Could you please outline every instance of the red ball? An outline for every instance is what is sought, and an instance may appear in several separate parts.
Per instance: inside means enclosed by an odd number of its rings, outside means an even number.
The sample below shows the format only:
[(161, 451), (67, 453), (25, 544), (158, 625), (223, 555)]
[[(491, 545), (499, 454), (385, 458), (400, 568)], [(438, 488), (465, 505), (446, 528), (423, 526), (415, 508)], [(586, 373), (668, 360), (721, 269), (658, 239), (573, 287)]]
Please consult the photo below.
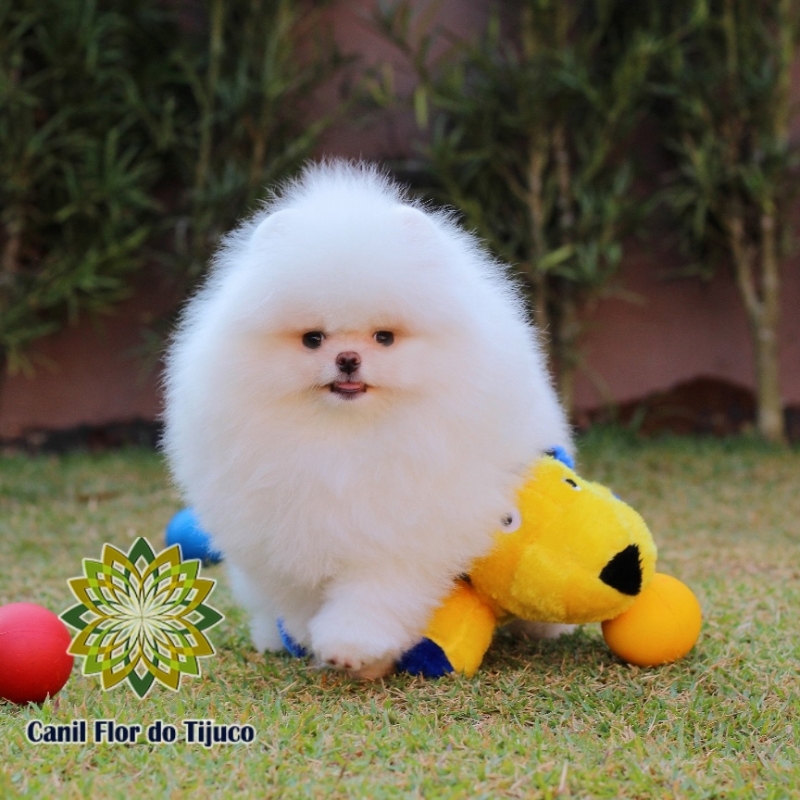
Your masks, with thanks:
[(69, 630), (56, 614), (37, 604), (20, 602), (0, 607), (0, 697), (16, 704), (41, 703), (49, 696), (53, 696), (67, 683), (75, 659), (66, 652), (72, 640)]

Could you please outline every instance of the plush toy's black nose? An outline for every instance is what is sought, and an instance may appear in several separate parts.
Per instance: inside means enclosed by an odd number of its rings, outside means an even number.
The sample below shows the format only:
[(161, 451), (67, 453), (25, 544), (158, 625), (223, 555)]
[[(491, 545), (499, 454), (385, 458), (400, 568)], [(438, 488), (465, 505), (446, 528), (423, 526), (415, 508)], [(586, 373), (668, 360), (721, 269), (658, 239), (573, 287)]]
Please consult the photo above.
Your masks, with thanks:
[(638, 545), (629, 545), (613, 557), (606, 565), (600, 573), (600, 579), (608, 585), (624, 594), (634, 596), (639, 594), (642, 584), (642, 572)]

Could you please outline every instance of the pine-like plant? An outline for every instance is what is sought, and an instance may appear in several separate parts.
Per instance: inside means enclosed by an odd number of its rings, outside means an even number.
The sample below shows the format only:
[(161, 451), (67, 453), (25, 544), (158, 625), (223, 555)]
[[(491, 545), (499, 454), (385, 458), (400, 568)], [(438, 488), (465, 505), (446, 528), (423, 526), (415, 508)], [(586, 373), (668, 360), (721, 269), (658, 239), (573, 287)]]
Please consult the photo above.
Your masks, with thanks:
[(173, 150), (184, 192), (181, 213), (174, 219), (174, 251), (183, 274), (191, 280), (202, 272), (218, 240), (244, 214), (253, 211), (264, 196), (267, 187), (293, 174), (309, 156), (334, 117), (340, 114), (344, 105), (328, 115), (310, 115), (309, 98), (348, 61), (337, 49), (325, 23), (327, 2), (298, 2), (294, 0), (213, 0), (197, 7), (196, 27), (175, 44), (170, 58), (190, 96), (184, 107)]
[(721, 264), (730, 263), (749, 322), (754, 353), (758, 411), (757, 426), (762, 437), (779, 443), (785, 438), (778, 358), (778, 332), (781, 292), (781, 271), (793, 237), (793, 206), (798, 180), (798, 145), (789, 135), (794, 108), (791, 93), (791, 73), (800, 40), (800, 2), (796, 0), (686, 0), (663, 5), (665, 31), (679, 34), (678, 45), (665, 52), (657, 106), (666, 146), (675, 162), (666, 193), (680, 239), (698, 274), (708, 276)]
[(152, 194), (162, 171), (155, 145), (130, 99), (146, 85), (159, 83), (158, 67), (164, 49), (176, 34), (176, 27), (149, 3), (133, 0), (102, 4), (88, 0), (0, 0), (0, 376), (5, 359), (12, 369), (25, 365), (24, 350), (31, 341), (57, 328), (60, 321), (85, 309), (101, 310), (126, 295), (129, 276), (141, 267), (147, 256), (147, 244), (157, 226), (159, 206)]
[[(643, 112), (643, 98), (653, 59), (658, 49), (646, 7), (623, 0), (521, 0), (506, 3), (476, 41), (455, 41), (441, 52), (442, 36), (429, 29), (430, 18), (417, 19), (407, 1), (387, 7), (378, 18), (379, 29), (407, 55), (420, 82), (413, 97), (418, 122), (428, 135), (421, 152), (440, 189), (440, 198), (455, 206), (501, 259), (513, 264), (530, 293), (536, 321), (546, 334), (563, 401), (571, 407), (574, 370), (581, 364), (579, 341), (582, 330), (579, 311), (588, 299), (607, 289), (621, 262), (625, 238), (640, 226), (642, 202), (633, 189), (635, 163), (630, 138)], [(373, 93), (380, 103), (389, 100), (385, 82), (374, 82)]]
[(269, 184), (292, 174), (311, 153), (330, 117), (312, 118), (305, 105), (311, 94), (343, 64), (321, 22), (324, 5), (283, 0), (213, 0), (209, 3), (166, 3), (161, 0), (0, 0), (0, 373), (29, 365), (25, 347), (84, 310), (103, 311), (128, 294), (133, 280), (148, 262), (175, 275), (176, 284), (187, 291), (206, 265), (218, 239), (242, 215), (252, 211)]

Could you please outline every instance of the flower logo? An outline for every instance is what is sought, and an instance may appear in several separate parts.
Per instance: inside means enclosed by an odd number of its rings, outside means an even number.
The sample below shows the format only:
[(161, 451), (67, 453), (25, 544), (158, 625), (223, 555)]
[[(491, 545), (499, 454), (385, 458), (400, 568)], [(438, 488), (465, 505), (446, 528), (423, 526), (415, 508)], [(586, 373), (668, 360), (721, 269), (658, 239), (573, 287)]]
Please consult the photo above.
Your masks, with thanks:
[(69, 648), (69, 654), (84, 657), (83, 674), (100, 674), (104, 691), (113, 688), (126, 680), (139, 698), (144, 698), (156, 681), (174, 691), (179, 689), (182, 675), (200, 676), (199, 658), (214, 656), (215, 650), (204, 632), (220, 622), (224, 616), (205, 603), (215, 585), (215, 580), (199, 577), (200, 560), (182, 561), (179, 545), (174, 545), (156, 554), (146, 539), (138, 537), (127, 554), (108, 544), (104, 544), (101, 560), (83, 559), (84, 577), (69, 579), (69, 586), (78, 603), (61, 614), (61, 619), (78, 631)]

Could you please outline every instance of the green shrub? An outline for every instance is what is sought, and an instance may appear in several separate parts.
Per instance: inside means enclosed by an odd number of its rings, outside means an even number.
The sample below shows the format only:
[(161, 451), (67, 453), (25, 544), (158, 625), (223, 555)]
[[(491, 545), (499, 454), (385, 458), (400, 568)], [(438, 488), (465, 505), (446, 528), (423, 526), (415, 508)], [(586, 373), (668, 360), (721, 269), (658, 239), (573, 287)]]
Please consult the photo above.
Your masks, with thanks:
[(135, 276), (149, 262), (171, 271), (184, 289), (200, 274), (220, 234), (255, 203), (266, 184), (292, 173), (310, 153), (328, 119), (303, 124), (302, 103), (342, 62), (328, 41), (315, 36), (320, 12), (286, 0), (217, 0), (185, 6), (149, 0), (0, 0), (0, 369), (6, 359), (12, 370), (27, 365), (25, 346), (85, 309), (102, 310), (128, 294)]
[[(416, 4), (404, 0), (389, 5), (377, 18), (378, 29), (406, 55), (420, 81), (412, 99), (418, 122), (426, 137), (421, 147), (427, 165), (439, 186), (441, 198), (459, 209), (500, 258), (514, 265), (530, 295), (536, 321), (549, 338), (550, 353), (564, 401), (571, 405), (573, 373), (581, 363), (579, 341), (582, 330), (579, 311), (588, 299), (607, 289), (621, 262), (625, 237), (640, 226), (642, 201), (632, 189), (636, 166), (630, 139), (645, 111), (645, 89), (659, 41), (652, 32), (646, 7), (620, 0), (603, 0), (506, 2), (475, 40), (454, 40), (442, 51), (444, 37), (413, 11)], [(388, 81), (374, 82), (373, 95), (380, 104), (396, 100)]]
[(23, 348), (32, 340), (55, 329), (65, 310), (73, 318), (81, 308), (101, 308), (125, 295), (128, 275), (143, 265), (160, 209), (152, 193), (163, 172), (160, 156), (133, 98), (158, 77), (157, 63), (168, 39), (177, 35), (174, 25), (140, 1), (98, 4), (86, 0), (3, 0), (0, 22), (0, 201), (2, 208), (2, 262), (0, 266), (0, 349), (6, 353), (12, 367), (19, 366)]
[(797, 106), (791, 95), (792, 71), (800, 41), (800, 3), (796, 0), (681, 0), (665, 6), (663, 23), (669, 33), (681, 33), (663, 60), (657, 90), (660, 125), (672, 167), (665, 196), (672, 214), (672, 224), (691, 264), (688, 271), (708, 278), (718, 266), (730, 264), (748, 320), (753, 345), (759, 433), (768, 440), (781, 441), (785, 438), (778, 351), (782, 277), (794, 234), (800, 148), (790, 131)]

